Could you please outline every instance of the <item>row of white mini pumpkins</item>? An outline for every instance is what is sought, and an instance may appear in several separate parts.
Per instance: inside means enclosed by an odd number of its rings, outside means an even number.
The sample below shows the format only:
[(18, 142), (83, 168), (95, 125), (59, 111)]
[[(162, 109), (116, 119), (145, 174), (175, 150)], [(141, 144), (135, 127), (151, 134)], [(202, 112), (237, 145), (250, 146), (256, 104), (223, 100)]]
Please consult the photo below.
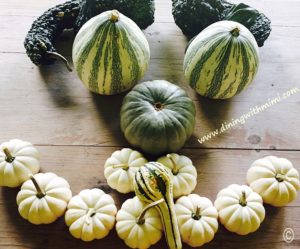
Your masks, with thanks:
[(87, 241), (105, 237), (114, 226), (117, 209), (111, 196), (98, 189), (87, 189), (82, 191), (73, 198), (69, 183), (64, 178), (60, 177), (53, 173), (38, 173), (40, 169), (39, 151), (30, 143), (18, 139), (14, 139), (0, 145), (0, 186), (15, 187), (22, 186), (17, 195), (17, 199), (18, 211), (23, 218), (34, 224), (49, 224), (55, 221), (60, 217), (65, 214), (65, 221), (69, 228), (70, 232), (73, 236)]
[[(247, 171), (247, 182), (254, 191), (261, 195), (265, 203), (278, 207), (283, 206), (294, 200), (297, 195), (297, 190), (299, 190), (299, 173), (288, 159), (272, 156), (268, 156), (255, 161)], [(133, 191), (133, 177), (140, 167), (147, 163), (147, 159), (139, 152), (127, 148), (113, 152), (110, 158), (106, 160), (104, 174), (110, 187), (121, 193), (128, 193)], [(190, 194), (195, 189), (197, 182), (197, 171), (191, 160), (185, 156), (173, 153), (159, 158), (157, 162), (161, 163), (171, 171), (173, 176), (173, 196), (175, 199), (181, 196)]]
[[(290, 161), (284, 158), (279, 158), (274, 156), (270, 156), (257, 160), (252, 164), (247, 173), (247, 182), (250, 186), (233, 184), (223, 189), (218, 193), (217, 198), (214, 204), (208, 199), (192, 193), (196, 186), (197, 180), (197, 172), (191, 160), (185, 156), (173, 153), (162, 157), (157, 160), (169, 169), (173, 177), (173, 198), (178, 198), (175, 204), (175, 209), (178, 221), (179, 228), (182, 240), (191, 246), (200, 246), (212, 240), (218, 228), (218, 219), (229, 231), (234, 232), (240, 235), (245, 235), (257, 230), (265, 217), (265, 210), (262, 202), (278, 207), (283, 206), (296, 199), (298, 190), (300, 189), (299, 174)], [(147, 162), (141, 153), (126, 148), (113, 153), (111, 157), (106, 161), (104, 174), (110, 187), (111, 187), (122, 193), (127, 193), (133, 191), (133, 178), (138, 169)], [(162, 226), (158, 222), (159, 214), (152, 210), (150, 221), (144, 221), (151, 226), (153, 230), (145, 230), (138, 233), (128, 234), (126, 229), (119, 236), (124, 239), (127, 245), (133, 248), (146, 248), (159, 240), (161, 233), (157, 231), (156, 236), (149, 235)], [(147, 209), (147, 206), (141, 202), (136, 197), (126, 201), (119, 212), (124, 213), (131, 211), (133, 206), (140, 206), (140, 211), (134, 213), (137, 220), (140, 220), (138, 216), (143, 208)], [(124, 230), (120, 222), (116, 224), (118, 230)], [(123, 219), (117, 216), (117, 222)], [(132, 234), (143, 237), (132, 237)], [(151, 241), (144, 238), (146, 237), (151, 238)], [(124, 217), (128, 217), (127, 213)], [(138, 231), (137, 227), (134, 231)]]
[[(12, 140), (0, 146), (0, 185), (14, 187), (19, 186), (25, 181), (17, 197), (20, 215), (34, 224), (49, 224), (64, 214), (66, 208), (65, 220), (72, 235), (85, 241), (89, 241), (105, 237), (114, 226), (116, 212), (117, 216), (116, 230), (120, 238), (124, 239), (126, 244), (131, 247), (144, 249), (155, 243), (162, 237), (162, 225), (156, 209), (151, 208), (155, 203), (148, 206), (136, 197), (128, 200), (124, 203), (118, 213), (112, 198), (99, 189), (84, 190), (72, 198), (72, 194), (68, 182), (52, 173), (37, 173), (40, 169), (38, 152), (30, 143), (19, 140)], [(199, 246), (212, 240), (218, 228), (217, 218), (228, 230), (241, 234), (246, 234), (257, 230), (265, 215), (262, 199), (267, 203), (277, 206), (283, 206), (296, 198), (299, 187), (299, 173), (286, 158), (268, 157), (254, 161), (247, 174), (247, 180), (251, 188), (234, 184), (220, 191), (215, 202), (215, 208), (209, 199), (191, 193), (196, 185), (197, 172), (189, 158), (175, 154), (169, 154), (157, 160), (173, 171), (174, 193), (175, 198), (182, 196), (176, 201), (175, 208), (182, 240), (192, 246)], [(135, 172), (147, 161), (139, 152), (128, 149), (123, 149), (114, 153), (105, 163), (105, 175), (110, 186), (123, 193), (133, 191), (131, 183)], [(252, 188), (261, 195), (253, 192)]]

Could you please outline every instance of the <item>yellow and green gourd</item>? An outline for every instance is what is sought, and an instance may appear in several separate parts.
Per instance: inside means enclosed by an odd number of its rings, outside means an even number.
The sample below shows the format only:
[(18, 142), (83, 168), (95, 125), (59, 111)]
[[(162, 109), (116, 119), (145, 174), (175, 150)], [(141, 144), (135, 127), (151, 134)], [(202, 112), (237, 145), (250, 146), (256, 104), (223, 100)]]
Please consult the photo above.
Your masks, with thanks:
[(181, 249), (182, 246), (174, 204), (173, 199), (173, 186), (171, 173), (169, 169), (168, 169), (160, 163), (156, 162), (150, 162), (142, 166), (136, 174), (134, 181), (134, 187), (136, 195), (143, 201), (147, 203), (159, 203), (155, 207), (159, 212), (161, 217), (164, 229), (166, 240), (168, 245), (170, 249)]

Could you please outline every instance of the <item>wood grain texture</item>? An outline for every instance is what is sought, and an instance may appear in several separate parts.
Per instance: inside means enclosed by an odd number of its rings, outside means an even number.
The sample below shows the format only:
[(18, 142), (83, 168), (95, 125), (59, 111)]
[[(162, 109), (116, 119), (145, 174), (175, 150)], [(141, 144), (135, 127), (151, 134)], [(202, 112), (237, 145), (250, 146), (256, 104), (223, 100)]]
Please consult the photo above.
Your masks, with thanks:
[[(87, 244), (76, 240), (70, 236), (62, 218), (50, 225), (35, 226), (22, 219), (18, 214), (15, 199), (18, 189), (1, 188), (0, 193), (0, 209), (1, 213), (0, 220), (0, 248), (27, 248), (42, 249), (65, 248), (126, 248), (121, 240), (117, 238), (114, 229), (107, 238)], [(81, 190), (87, 188), (100, 188), (113, 196), (119, 209), (124, 200), (133, 196), (132, 194), (123, 195), (109, 188), (103, 175), (103, 166), (106, 160), (116, 148), (77, 146), (37, 146), (41, 153), (42, 172), (54, 172), (68, 180), (75, 196)], [(233, 183), (245, 184), (245, 177), (248, 167), (254, 160), (270, 154), (268, 151), (242, 150), (213, 150), (183, 149), (180, 153), (190, 157), (197, 169), (198, 175), (198, 183), (195, 192), (214, 201), (219, 190)], [(238, 236), (228, 232), (221, 225), (214, 241), (201, 248), (240, 248), (251, 249), (256, 246), (260, 248), (300, 248), (300, 220), (299, 216), (300, 208), (300, 198), (283, 209), (266, 206), (266, 218), (261, 227), (257, 232), (248, 236)], [(287, 226), (295, 230), (295, 241), (288, 245), (282, 239), (283, 231)], [(300, 165), (300, 156), (298, 152), (285, 152), (284, 156), (288, 157), (295, 165)], [(165, 242), (161, 239), (161, 242), (152, 248), (166, 248)], [(282, 152), (277, 152), (273, 155), (282, 156)], [(149, 160), (156, 160), (150, 156)]]
[[(221, 134), (201, 144), (196, 140), (215, 130), (246, 113), (251, 109), (296, 87), (300, 88), (300, 74), (299, 70), (300, 58), (300, 2), (296, 0), (245, 0), (244, 2), (259, 9), (272, 19), (272, 32), (264, 47), (260, 48), (261, 62), (257, 77), (246, 91), (230, 100), (222, 101), (209, 100), (198, 96), (187, 86), (182, 74), (182, 63), (187, 40), (173, 21), (170, 0), (156, 0), (156, 22), (144, 31), (151, 46), (151, 61), (149, 70), (143, 80), (165, 79), (184, 87), (195, 103), (197, 111), (197, 120), (194, 134), (180, 153), (192, 158), (198, 172), (198, 184), (195, 192), (214, 200), (219, 190), (233, 183), (244, 184), (246, 171), (255, 159), (271, 154), (289, 158), (298, 170), (300, 169), (300, 92), (278, 103)], [(42, 168), (43, 173), (51, 171), (67, 179), (70, 183), (74, 194), (85, 188), (101, 188), (112, 195), (119, 209), (125, 199), (132, 197), (132, 194), (122, 195), (109, 188), (103, 175), (103, 164), (112, 152), (128, 145), (119, 129), (119, 112), (124, 94), (110, 97), (97, 96), (88, 92), (80, 82), (75, 73), (68, 73), (63, 64), (57, 63), (48, 67), (36, 68), (27, 57), (23, 45), (24, 38), (34, 19), (48, 8), (64, 0), (29, 0), (25, 1), (13, 0), (8, 1), (0, 0), (0, 80), (1, 102), (0, 143), (15, 137), (33, 142), (41, 152)], [(113, 230), (106, 239), (86, 244), (71, 237), (62, 218), (53, 224), (45, 226), (34, 226), (22, 219), (18, 214), (15, 199), (18, 189), (0, 188), (0, 249), (106, 248), (126, 248)], [(237, 248), (293, 249), (300, 248), (300, 198), (284, 208), (273, 208), (266, 205), (267, 215), (259, 231), (248, 236), (238, 236), (228, 232), (221, 225), (215, 240), (201, 248), (216, 248), (220, 249)], [(72, 41), (74, 36), (71, 31), (64, 34), (57, 43), (58, 50), (70, 60)], [(282, 232), (287, 226), (295, 231), (295, 240), (289, 244), (283, 241)], [(152, 248), (167, 248), (164, 239)]]

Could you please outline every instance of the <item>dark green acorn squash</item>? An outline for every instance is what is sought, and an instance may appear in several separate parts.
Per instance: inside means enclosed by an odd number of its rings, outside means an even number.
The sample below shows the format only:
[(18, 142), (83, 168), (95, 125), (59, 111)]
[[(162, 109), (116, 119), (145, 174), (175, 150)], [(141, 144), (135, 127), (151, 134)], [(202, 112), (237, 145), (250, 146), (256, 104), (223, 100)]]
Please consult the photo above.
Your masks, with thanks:
[(239, 3), (241, 4), (234, 5), (229, 9), (223, 12), (223, 20), (227, 20), (234, 21), (238, 22), (242, 24), (247, 28), (248, 28), (255, 38), (259, 47), (263, 46), (264, 42), (269, 36), (271, 31), (271, 26), (270, 28), (271, 21), (262, 13), (261, 13), (255, 9), (243, 3)]
[(71, 0), (55, 6), (46, 11), (34, 21), (26, 36), (24, 43), (27, 55), (36, 66), (51, 64), (57, 59), (63, 60), (69, 70), (72, 71), (67, 60), (67, 59), (57, 52), (54, 45), (58, 38), (65, 29), (73, 29), (74, 27), (75, 32), (79, 30), (83, 24), (91, 18), (108, 10), (116, 9), (136, 22), (141, 29), (144, 29), (154, 22), (154, 0)]
[(80, 11), (75, 24), (75, 31), (78, 31), (83, 25), (87, 21), (93, 17), (104, 12), (110, 10), (115, 9), (117, 10), (131, 19), (142, 29), (146, 29), (149, 26), (154, 22), (154, 13), (155, 9), (154, 0), (80, 0)]
[(172, 0), (173, 4), (173, 8), (172, 11), (175, 22), (185, 35), (192, 37), (200, 33), (204, 29), (216, 21), (227, 20), (239, 22), (249, 29), (256, 39), (258, 46), (263, 46), (265, 40), (269, 37), (271, 30), (271, 21), (264, 14), (253, 8), (243, 3), (237, 4), (233, 4), (223, 0)]
[(182, 88), (163, 80), (156, 80), (142, 83), (135, 86), (125, 97), (121, 109), (121, 128), (128, 142), (134, 146), (150, 154), (160, 154), (168, 152), (174, 152), (180, 149), (191, 135), (195, 125), (195, 107), (193, 102)]

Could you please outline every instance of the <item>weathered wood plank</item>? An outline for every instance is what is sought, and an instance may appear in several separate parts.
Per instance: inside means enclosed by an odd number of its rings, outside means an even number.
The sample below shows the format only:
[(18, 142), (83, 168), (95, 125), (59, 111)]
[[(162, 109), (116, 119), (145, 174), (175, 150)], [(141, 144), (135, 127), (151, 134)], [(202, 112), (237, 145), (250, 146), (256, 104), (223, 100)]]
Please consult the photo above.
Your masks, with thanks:
[[(17, 124), (23, 126), (22, 136), (36, 143), (43, 144), (100, 144), (109, 146), (121, 144), (126, 144), (119, 129), (118, 118), (119, 105), (122, 97), (92, 97), (79, 82), (75, 73), (69, 74), (61, 63), (44, 68), (40, 71), (34, 66), (24, 54), (14, 54), (13, 52), (24, 53), (23, 40), (33, 18), (29, 17), (2, 17), (3, 21), (0, 25), (3, 35), (0, 39), (0, 51), (9, 52), (0, 54), (0, 63), (2, 70), (2, 79), (0, 83), (2, 87), (3, 97), (7, 104), (5, 113), (7, 124)], [(255, 81), (245, 92), (229, 101), (211, 101), (198, 97), (190, 88), (183, 84), (197, 105), (197, 125), (195, 131), (195, 137), (188, 142), (187, 147), (201, 147), (238, 148), (276, 148), (283, 149), (300, 148), (300, 142), (297, 138), (299, 101), (299, 94), (289, 98), (265, 112), (250, 119), (244, 125), (240, 124), (228, 132), (206, 142), (201, 145), (196, 140), (221, 127), (222, 123), (239, 117), (257, 105), (264, 104), (267, 100), (275, 97), (294, 87), (299, 85), (299, 77), (298, 66), (300, 59), (299, 43), (300, 35), (298, 28), (275, 27), (270, 38), (266, 43), (265, 47), (261, 48), (261, 64), (259, 72)], [(156, 23), (145, 32), (150, 42), (152, 57), (149, 71), (143, 80), (166, 79), (175, 83), (183, 83), (182, 63), (186, 40), (175, 24), (162, 24)], [(61, 40), (57, 48), (65, 54), (71, 54), (72, 32), (68, 32)], [(1, 136), (4, 140), (16, 135), (14, 126), (9, 125), (0, 130)], [(114, 107), (115, 118), (110, 117), (110, 111), (102, 110), (101, 106), (111, 102), (118, 104)], [(285, 120), (293, 120), (293, 122), (277, 122), (278, 118), (287, 109), (291, 110)], [(14, 116), (10, 112), (10, 100), (12, 91), (17, 97), (14, 103)], [(109, 125), (109, 121), (114, 121), (114, 126)], [(43, 131), (37, 134), (36, 130)], [(19, 73), (15, 73), (17, 67)], [(34, 95), (34, 101), (30, 100)], [(285, 31), (287, 35), (282, 36)], [(266, 115), (271, 118), (266, 119)]]
[[(28, 223), (18, 215), (15, 199), (18, 189), (0, 188), (0, 248), (12, 249), (17, 247), (22, 249), (29, 248), (41, 248), (45, 249), (60, 248), (125, 248), (123, 242), (118, 238), (114, 230), (107, 238), (87, 244), (79, 241), (71, 237), (64, 223), (63, 218), (51, 225), (35, 226)], [(116, 148), (110, 148), (75, 146), (37, 146), (41, 153), (42, 172), (53, 172), (69, 180), (74, 195), (83, 189), (99, 187), (112, 195), (119, 209), (125, 199), (129, 198), (133, 195), (121, 195), (107, 186), (103, 174), (103, 166), (105, 161)], [(265, 155), (269, 155), (269, 151), (225, 150), (205, 150), (193, 149), (180, 151), (185, 155), (191, 157), (198, 172), (198, 184), (195, 192), (214, 201), (218, 191), (232, 183), (245, 184), (245, 174), (252, 161)], [(300, 210), (300, 198), (285, 208), (275, 208), (267, 206), (267, 214), (261, 228), (254, 234), (247, 236), (237, 236), (227, 231), (221, 226), (214, 240), (202, 248), (240, 248), (251, 249), (257, 246), (261, 248), (299, 248), (300, 219), (298, 214)], [(299, 170), (300, 157), (298, 152), (274, 152), (275, 155), (289, 158)], [(290, 244), (285, 243), (282, 238), (283, 230), (288, 227), (292, 228), (295, 233), (295, 240)], [(155, 248), (166, 248), (165, 243), (163, 239)]]
[[(212, 101), (197, 96), (184, 82), (182, 71), (182, 62), (186, 39), (174, 23), (171, 13), (171, 0), (157, 0), (156, 22), (145, 31), (151, 45), (152, 57), (150, 68), (144, 80), (163, 79), (178, 83), (186, 89), (195, 102), (197, 110), (197, 122), (194, 135), (180, 152), (192, 158), (198, 170), (198, 184), (195, 192), (213, 200), (220, 189), (232, 183), (245, 184), (245, 174), (252, 161), (270, 153), (290, 159), (299, 171), (300, 159), (299, 152), (300, 148), (299, 129), (300, 92), (250, 118), (244, 124), (240, 123), (228, 131), (202, 144), (197, 143), (197, 139), (220, 127), (223, 123), (238, 118), (253, 108), (297, 86), (300, 88), (299, 75), (300, 4), (298, 0), (249, 0), (243, 1), (260, 10), (272, 19), (273, 30), (269, 39), (261, 50), (261, 65), (256, 80), (245, 92), (229, 101)], [(40, 145), (43, 172), (52, 171), (65, 178), (70, 182), (74, 194), (85, 188), (100, 187), (113, 196), (119, 209), (122, 202), (133, 195), (121, 195), (107, 187), (103, 174), (103, 164), (115, 149), (128, 145), (120, 132), (118, 115), (123, 96), (103, 97), (90, 94), (78, 80), (75, 73), (68, 73), (62, 64), (58, 63), (47, 68), (37, 69), (24, 54), (23, 39), (33, 20), (45, 10), (64, 0), (44, 1), (33, 0), (23, 1), (14, 0), (6, 1), (0, 0), (0, 31), (1, 103), (0, 142), (16, 137), (24, 139)], [(53, 224), (46, 226), (33, 226), (19, 217), (15, 201), (18, 189), (0, 188), (0, 249), (28, 248), (32, 249), (65, 248), (126, 248), (113, 230), (106, 239), (87, 244), (74, 239), (70, 236), (62, 218)], [(227, 231), (221, 226), (214, 241), (202, 248), (254, 248), (295, 249), (300, 247), (299, 226), (300, 198), (284, 208), (274, 208), (267, 206), (267, 216), (259, 231), (249, 236), (237, 236)], [(57, 48), (65, 54), (70, 55), (72, 33), (67, 33), (61, 39)], [(290, 245), (283, 241), (283, 230), (288, 227), (292, 228), (296, 234), (294, 240)], [(154, 248), (166, 248), (164, 239)], [(209, 148), (244, 148), (244, 150), (222, 149), (202, 149)], [(269, 151), (275, 148), (288, 151)]]
[[(88, 145), (99, 144), (107, 146), (126, 145), (119, 127), (119, 111), (123, 95), (109, 97), (92, 95), (84, 87), (77, 78), (76, 73), (68, 73), (62, 64), (58, 63), (40, 71), (33, 65), (24, 54), (0, 54), (0, 65), (2, 69), (0, 85), (2, 103), (1, 114), (5, 119), (5, 123), (1, 123), (0, 136), (2, 141), (15, 137), (20, 137), (38, 144), (78, 144)], [(293, 63), (288, 64), (280, 63), (267, 63), (262, 65), (258, 76), (254, 83), (242, 94), (228, 101), (213, 101), (199, 97), (188, 87), (183, 85), (195, 101), (197, 109), (197, 122), (194, 137), (188, 141), (187, 147), (248, 148), (268, 149), (272, 148), (285, 149), (300, 149), (300, 142), (298, 138), (299, 114), (299, 92), (281, 102), (274, 105), (263, 112), (248, 119), (245, 124), (239, 124), (223, 134), (200, 145), (197, 139), (220, 127), (225, 122), (229, 123), (233, 119), (238, 118), (256, 106), (259, 106), (299, 84), (298, 65)], [(181, 62), (177, 61), (159, 60), (151, 60), (150, 69), (144, 80), (161, 79), (166, 79), (172, 82), (184, 82), (181, 70)], [(284, 120), (280, 117), (285, 116)]]

